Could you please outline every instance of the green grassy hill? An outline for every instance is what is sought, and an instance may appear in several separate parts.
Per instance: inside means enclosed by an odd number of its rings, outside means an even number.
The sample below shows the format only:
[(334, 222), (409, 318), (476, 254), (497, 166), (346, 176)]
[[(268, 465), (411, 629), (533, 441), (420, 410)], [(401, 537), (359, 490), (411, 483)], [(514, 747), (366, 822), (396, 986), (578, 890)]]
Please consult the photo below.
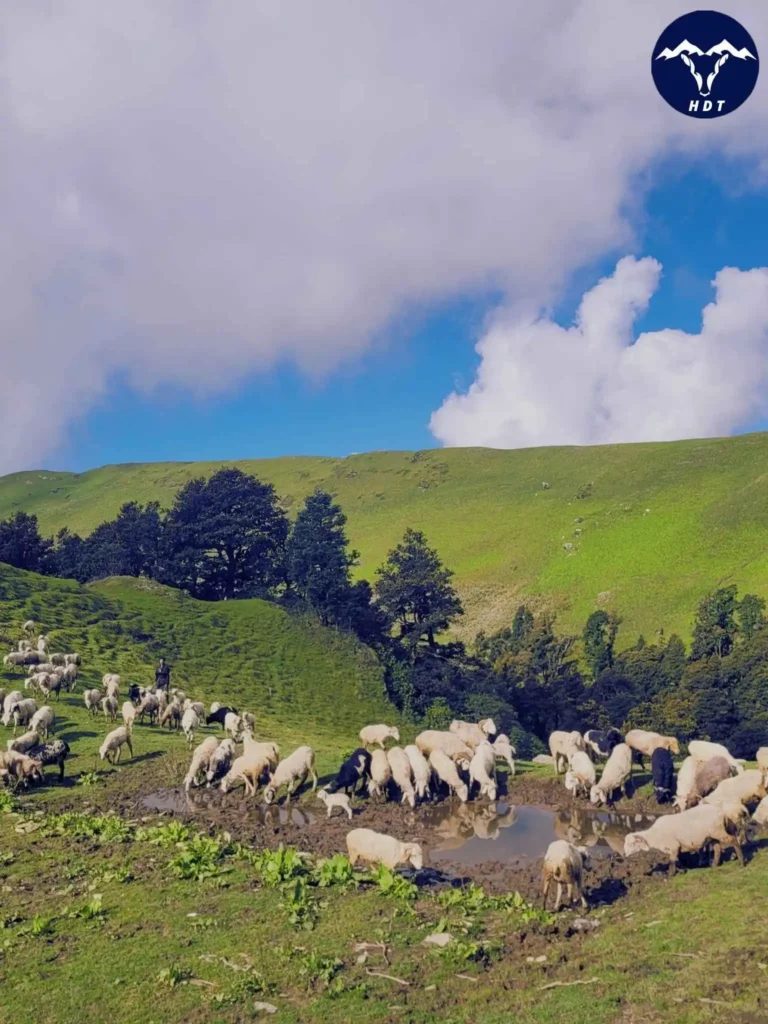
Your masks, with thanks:
[[(84, 533), (115, 514), (123, 501), (158, 499), (166, 505), (186, 479), (234, 464), (274, 483), (288, 509), (294, 512), (307, 494), (320, 485), (337, 495), (348, 516), (350, 540), (361, 553), (360, 574), (370, 578), (407, 526), (423, 529), (455, 574), (468, 611), (460, 631), (465, 636), (506, 624), (520, 599), (557, 610), (561, 629), (580, 629), (587, 615), (598, 606), (614, 610), (624, 618), (619, 643), (628, 644), (642, 631), (650, 639), (658, 628), (689, 635), (694, 606), (706, 590), (727, 581), (768, 596), (768, 434), (753, 434), (734, 438), (646, 444), (517, 450), (455, 449), (415, 452), (376, 452), (339, 459), (302, 457), (223, 463), (129, 464), (74, 474), (39, 471), (18, 473), (0, 479), (0, 518), (21, 509), (38, 514), (43, 532), (50, 533), (65, 525)], [(577, 493), (591, 483), (590, 495), (579, 499)]]

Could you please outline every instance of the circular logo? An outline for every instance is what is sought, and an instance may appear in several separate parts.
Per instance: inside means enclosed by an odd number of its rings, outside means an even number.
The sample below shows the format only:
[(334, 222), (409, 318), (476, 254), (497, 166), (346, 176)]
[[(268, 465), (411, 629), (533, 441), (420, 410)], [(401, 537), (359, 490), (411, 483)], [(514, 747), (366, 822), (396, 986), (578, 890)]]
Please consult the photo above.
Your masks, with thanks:
[(722, 116), (735, 110), (745, 102), (755, 87), (759, 70), (759, 57), (754, 41), (741, 24), (731, 17), (715, 11), (694, 11), (673, 21), (659, 37), (652, 55), (652, 73), (655, 84), (662, 97), (679, 112), (698, 118), (710, 118)]

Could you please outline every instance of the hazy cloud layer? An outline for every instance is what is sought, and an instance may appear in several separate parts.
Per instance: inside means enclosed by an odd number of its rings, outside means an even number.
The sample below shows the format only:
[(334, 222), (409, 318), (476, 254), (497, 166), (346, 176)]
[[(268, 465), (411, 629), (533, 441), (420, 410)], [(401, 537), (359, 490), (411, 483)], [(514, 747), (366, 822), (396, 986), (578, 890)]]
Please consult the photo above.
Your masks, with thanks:
[(452, 394), (432, 416), (431, 430), (445, 444), (517, 447), (557, 444), (584, 444), (668, 439), (728, 433), (768, 410), (768, 267), (745, 272), (725, 267), (714, 278), (715, 300), (704, 308), (701, 333), (694, 335), (670, 329), (633, 336), (633, 320), (644, 311), (657, 286), (661, 267), (654, 259), (620, 259), (615, 271), (583, 296), (574, 327), (564, 328), (546, 318), (531, 319), (505, 311), (498, 313), (476, 348), (482, 359), (475, 382), (465, 395)]
[[(662, 0), (606, 6), (594, 0), (489, 1), (477, 6), (458, 0), (297, 3), (116, 0), (31, 1), (6, 6), (0, 28), (0, 331), (5, 382), (0, 410), (0, 472), (43, 462), (68, 425), (104, 392), (110, 375), (118, 372), (143, 389), (169, 380), (203, 394), (231, 387), (242, 374), (288, 359), (310, 373), (323, 373), (359, 352), (402, 306), (492, 285), (537, 304), (549, 302), (569, 271), (632, 240), (624, 211), (639, 199), (632, 178), (661, 153), (710, 147), (765, 158), (765, 82), (738, 114), (706, 125), (677, 115), (657, 96), (649, 74), (650, 51), (661, 28), (688, 6)], [(728, 8), (767, 47), (768, 9), (747, 1)], [(442, 435), (468, 440), (445, 425)]]

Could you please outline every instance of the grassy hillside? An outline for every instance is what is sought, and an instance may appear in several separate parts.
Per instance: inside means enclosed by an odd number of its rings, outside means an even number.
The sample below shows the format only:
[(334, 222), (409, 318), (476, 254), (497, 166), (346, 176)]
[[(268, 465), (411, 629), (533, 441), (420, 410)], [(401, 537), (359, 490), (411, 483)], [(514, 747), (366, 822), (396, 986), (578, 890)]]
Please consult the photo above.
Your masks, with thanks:
[[(666, 443), (518, 450), (453, 449), (417, 452), (377, 452), (344, 458), (289, 458), (238, 462), (238, 466), (274, 483), (290, 511), (318, 485), (336, 494), (348, 515), (351, 541), (361, 552), (360, 574), (370, 577), (407, 526), (423, 529), (456, 575), (468, 612), (461, 630), (465, 635), (506, 624), (520, 599), (556, 609), (562, 628), (580, 629), (589, 612), (603, 605), (624, 617), (620, 642), (632, 643), (640, 631), (652, 638), (657, 628), (689, 634), (693, 609), (704, 592), (726, 581), (768, 596), (768, 433), (733, 438)], [(210, 473), (226, 463), (116, 465), (82, 474), (23, 472), (0, 479), (0, 518), (21, 509), (36, 513), (46, 534), (66, 525), (85, 533), (116, 512), (123, 501), (157, 499), (168, 505), (178, 487), (193, 475)], [(580, 499), (576, 495), (589, 483), (592, 493)]]
[[(334, 764), (340, 748), (356, 744), (356, 734), (365, 722), (398, 718), (386, 697), (381, 668), (370, 651), (344, 636), (305, 620), (296, 620), (272, 604), (257, 600), (213, 604), (201, 602), (155, 583), (118, 578), (85, 587), (66, 581), (54, 580), (0, 566), (0, 643), (4, 647), (21, 637), (21, 624), (29, 617), (44, 627), (51, 640), (51, 650), (77, 650), (85, 659), (76, 694), (62, 698), (57, 712), (86, 744), (76, 746), (76, 752), (90, 758), (107, 729), (102, 720), (90, 727), (82, 702), (83, 689), (99, 684), (104, 671), (117, 671), (126, 682), (150, 682), (158, 656), (164, 654), (172, 667), (172, 682), (197, 699), (227, 701), (256, 713), (258, 734), (273, 735), (282, 742), (312, 742), (320, 756), (333, 753)], [(0, 673), (0, 687), (7, 691), (20, 685), (21, 673)], [(160, 750), (168, 746), (167, 734), (160, 742)]]

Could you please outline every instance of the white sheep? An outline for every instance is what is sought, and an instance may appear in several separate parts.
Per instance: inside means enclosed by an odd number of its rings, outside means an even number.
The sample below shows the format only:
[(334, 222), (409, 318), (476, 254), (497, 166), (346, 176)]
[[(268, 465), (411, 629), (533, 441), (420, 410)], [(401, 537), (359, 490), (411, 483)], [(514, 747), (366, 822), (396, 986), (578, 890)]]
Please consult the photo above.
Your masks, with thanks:
[(107, 681), (104, 683), (106, 695), (117, 700), (120, 694), (120, 676), (114, 675), (110, 677), (107, 677)]
[(106, 760), (115, 765), (119, 762), (123, 746), (127, 745), (131, 755), (133, 758), (133, 751), (131, 739), (131, 734), (132, 730), (131, 726), (123, 725), (108, 733), (99, 749), (99, 756), (101, 760)]
[(101, 700), (101, 705), (105, 718), (109, 718), (112, 722), (116, 720), (118, 711), (118, 702), (116, 696), (108, 695)]
[(79, 653), (74, 652), (65, 654), (65, 665), (73, 665), (77, 667), (81, 665), (82, 661), (81, 656)]
[(496, 760), (503, 760), (509, 766), (509, 775), (515, 776), (515, 763), (516, 749), (511, 743), (507, 734), (499, 734), (495, 739), (492, 744)]
[(146, 714), (149, 717), (150, 723), (156, 721), (159, 712), (160, 706), (157, 696), (154, 693), (146, 692), (137, 708), (137, 719), (142, 722)]
[(668, 750), (675, 755), (680, 754), (679, 741), (674, 736), (667, 736), (654, 732), (638, 729), (628, 731), (623, 742), (641, 755), (641, 760), (643, 755), (650, 757), (654, 750), (661, 747)]
[(119, 674), (111, 673), (105, 673), (102, 678), (102, 685), (108, 694), (110, 685), (119, 687), (121, 682), (121, 678)]
[(5, 752), (0, 752), (0, 780), (9, 775), (25, 786), (31, 781), (42, 781), (43, 775), (43, 767), (42, 762), (15, 750), (10, 750)]
[(468, 746), (456, 735), (447, 731), (431, 730), (425, 730), (416, 737), (415, 744), (421, 753), (427, 757), (434, 751), (440, 751), (465, 768), (469, 767), (473, 754), (472, 749)]
[(226, 794), (236, 781), (244, 781), (246, 795), (255, 795), (260, 783), (261, 776), (268, 766), (267, 757), (251, 750), (236, 758), (221, 783), (221, 792)]
[(703, 764), (715, 757), (723, 757), (740, 775), (744, 770), (744, 764), (733, 757), (724, 745), (707, 741), (695, 740), (689, 743), (688, 747), (689, 751), (689, 755), (701, 764)]
[(222, 704), (219, 702), (213, 702), (210, 706), (209, 714), (212, 715), (222, 707)]
[(27, 698), (18, 702), (13, 708), (11, 715), (14, 725), (13, 735), (15, 736), (17, 730), (20, 725), (28, 726), (38, 708), (37, 704), (33, 699)]
[(29, 662), (27, 662), (27, 652), (12, 652), (7, 654), (3, 658), (3, 663), (5, 667), (15, 668), (22, 667)]
[(190, 747), (194, 742), (194, 738), (195, 730), (200, 727), (200, 719), (196, 711), (193, 707), (189, 707), (184, 711), (181, 721), (181, 729)]
[(65, 666), (65, 654), (57, 652), (50, 654), (49, 659), (54, 666), (61, 667)]
[(121, 709), (121, 713), (124, 725), (133, 727), (136, 717), (136, 707), (130, 700), (123, 703)]
[[(219, 742), (210, 758), (206, 773), (206, 782), (208, 789), (214, 781), (226, 775), (232, 766), (235, 759), (236, 751), (235, 741), (230, 738), (225, 738)], [(248, 754), (247, 747), (243, 754)]]
[(455, 762), (443, 751), (435, 748), (429, 755), (429, 763), (432, 769), (439, 779), (448, 785), (450, 790), (457, 795), (462, 804), (468, 801), (468, 786), (461, 780)]
[(697, 773), (700, 766), (696, 759), (689, 756), (682, 762), (677, 775), (676, 793), (674, 805), (677, 810), (684, 811), (699, 798), (695, 795), (695, 782)]
[(65, 666), (63, 673), (63, 680), (69, 692), (73, 692), (75, 689), (78, 676), (78, 668), (76, 664), (70, 663)]
[(41, 691), (44, 685), (47, 685), (49, 674), (45, 672), (35, 672), (28, 675), (24, 682), (25, 690), (37, 691)]
[(102, 697), (101, 691), (97, 689), (89, 689), (84, 691), (83, 697), (86, 709), (93, 715), (97, 714), (98, 707), (101, 701)]
[(273, 741), (256, 741), (250, 733), (246, 729), (242, 738), (244, 754), (253, 751), (259, 755), (265, 757), (270, 768), (270, 770), (274, 770), (279, 761), (280, 751), (278, 744)]
[(586, 847), (578, 847), (565, 840), (554, 840), (549, 846), (545, 855), (542, 877), (542, 899), (545, 906), (549, 889), (553, 881), (557, 883), (557, 892), (554, 910), (558, 911), (562, 902), (563, 886), (566, 890), (566, 897), (569, 904), (573, 903), (575, 897), (579, 899), (586, 910), (587, 904), (583, 889), (583, 869), (589, 866), (588, 852)]
[(568, 732), (557, 730), (550, 734), (548, 743), (556, 774), (567, 770), (572, 755), (577, 752), (585, 750), (585, 745), (582, 735), (576, 731)]
[(743, 866), (744, 861), (740, 838), (745, 812), (740, 804), (719, 806), (702, 803), (698, 806), (675, 815), (664, 815), (657, 819), (648, 829), (627, 835), (624, 844), (625, 857), (629, 857), (639, 852), (654, 850), (666, 855), (670, 863), (670, 874), (674, 874), (677, 861), (681, 852), (698, 852), (710, 843), (714, 844), (715, 851), (714, 866), (719, 863), (722, 846), (734, 848)]
[(255, 715), (250, 712), (245, 712), (242, 714), (243, 730), (253, 735), (255, 731)]
[(702, 800), (702, 804), (721, 806), (736, 802), (743, 804), (756, 803), (766, 796), (766, 790), (765, 775), (761, 769), (750, 769), (730, 778), (724, 780), (707, 796)]
[(30, 729), (38, 733), (43, 739), (47, 739), (50, 729), (52, 732), (55, 721), (55, 715), (53, 709), (49, 706), (42, 706), (33, 715), (30, 722)]
[(33, 635), (35, 631), (36, 627), (34, 620), (29, 620), (25, 621), (22, 627), (23, 632), (29, 637)]
[(33, 729), (17, 737), (9, 739), (7, 743), (7, 750), (12, 751), (14, 750), (20, 753), (26, 753), (31, 749), (40, 744), (42, 740), (41, 736)]
[(577, 751), (571, 756), (570, 766), (565, 775), (565, 788), (577, 797), (588, 797), (592, 788), (596, 783), (596, 774), (595, 767), (588, 753), (584, 751)]
[(431, 769), (427, 760), (416, 745), (407, 745), (404, 749), (410, 763), (413, 775), (415, 791), (419, 799), (423, 800), (429, 795), (429, 786), (431, 775)]
[(492, 803), (497, 797), (497, 787), (495, 779), (495, 766), (496, 756), (492, 744), (486, 740), (477, 745), (469, 767), (470, 789), (475, 782), (479, 785), (480, 796), (487, 796)]
[(340, 808), (347, 816), (352, 821), (353, 813), (350, 802), (350, 798), (346, 793), (340, 792), (332, 794), (328, 793), (325, 789), (319, 789), (316, 794), (317, 799), (325, 803), (327, 810), (327, 818), (331, 818), (334, 808)]
[(180, 726), (182, 715), (182, 709), (181, 705), (177, 700), (173, 699), (167, 706), (162, 709), (159, 719), (159, 724), (161, 727), (168, 725), (168, 729), (177, 728)]
[(197, 746), (193, 752), (191, 762), (186, 776), (184, 780), (184, 789), (188, 792), (192, 786), (198, 784), (198, 776), (207, 770), (210, 764), (211, 759), (218, 746), (218, 742), (216, 738), (212, 736), (208, 736)]
[(32, 646), (30, 640), (20, 640), (17, 647), (17, 651), (21, 653), (25, 653), (32, 650)]
[(768, 747), (762, 747), (757, 750), (755, 759), (759, 768), (765, 771), (768, 771)]
[(752, 816), (752, 819), (757, 825), (764, 826), (768, 823), (768, 795), (760, 801)]
[(391, 771), (391, 775), (394, 782), (401, 791), (401, 803), (407, 803), (411, 808), (415, 808), (416, 795), (413, 782), (413, 775), (410, 760), (403, 748), (396, 746), (390, 749), (386, 755)]
[(416, 870), (423, 868), (423, 853), (420, 845), (413, 842), (402, 842), (390, 836), (367, 829), (361, 828), (350, 831), (346, 837), (346, 842), (350, 864), (354, 866), (359, 861), (366, 863), (383, 865), (393, 870), (400, 865), (409, 864)]
[(224, 725), (224, 729), (234, 740), (238, 740), (242, 731), (242, 720), (240, 716), (233, 712), (228, 712), (225, 717)]
[(28, 677), (36, 674), (48, 674), (53, 673), (57, 667), (50, 662), (42, 662), (38, 661), (36, 662), (32, 662), (27, 670)]
[(368, 795), (372, 798), (378, 798), (383, 794), (386, 800), (387, 792), (387, 787), (392, 775), (389, 761), (386, 752), (382, 749), (372, 751), (371, 755), (370, 772), (370, 777), (368, 783)]
[(481, 743), (489, 740), (490, 736), (495, 735), (497, 731), (495, 724), (492, 719), (488, 718), (482, 720), (476, 724), (460, 720), (453, 720), (449, 726), (449, 731), (460, 738), (466, 745), (474, 749)]
[(15, 690), (7, 694), (4, 699), (3, 706), (3, 715), (1, 721), (2, 725), (6, 727), (10, 725), (14, 708), (25, 698), (21, 691)]
[(391, 727), (384, 724), (368, 725), (362, 729), (359, 734), (360, 741), (366, 747), (376, 744), (383, 748), (387, 739), (392, 738), (398, 743), (400, 739), (398, 727)]
[(611, 804), (614, 791), (621, 789), (628, 796), (627, 788), (632, 768), (632, 751), (627, 743), (620, 743), (612, 751), (605, 765), (599, 782), (591, 787), (590, 794), (590, 801), (598, 806), (604, 803)]
[(315, 755), (312, 748), (306, 745), (298, 748), (287, 758), (280, 762), (271, 776), (264, 793), (265, 803), (270, 804), (274, 801), (276, 793), (283, 785), (287, 786), (287, 794), (286, 801), (290, 802), (291, 796), (300, 788), (309, 773), (313, 779), (312, 790), (316, 791), (318, 779), (315, 769)]

